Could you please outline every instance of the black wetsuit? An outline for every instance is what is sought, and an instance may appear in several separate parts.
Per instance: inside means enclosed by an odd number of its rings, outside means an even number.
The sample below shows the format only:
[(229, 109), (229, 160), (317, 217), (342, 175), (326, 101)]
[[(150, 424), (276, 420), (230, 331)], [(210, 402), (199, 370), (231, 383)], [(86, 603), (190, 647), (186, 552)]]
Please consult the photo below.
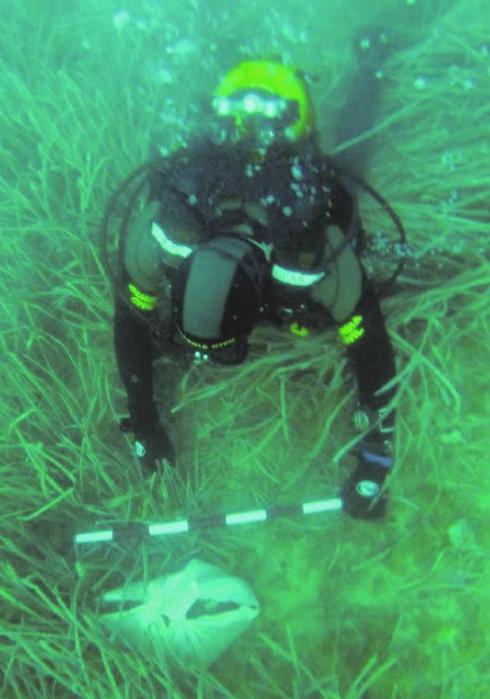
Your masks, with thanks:
[[(332, 251), (332, 239), (326, 234), (331, 228), (341, 232), (342, 239), (349, 238), (350, 242), (342, 256), (331, 265), (331, 275), (335, 276), (336, 297), (328, 287), (324, 295), (317, 285), (308, 290), (272, 284), (269, 302), (269, 315), (272, 322), (284, 315), (284, 309), (302, 308), (313, 317), (315, 309), (345, 329), (346, 349), (358, 382), (360, 404), (377, 411), (393, 397), (391, 391), (376, 397), (376, 392), (395, 375), (394, 356), (377, 297), (353, 252), (360, 229), (360, 223), (353, 194), (334, 170), (331, 161), (319, 151), (312, 138), (299, 145), (270, 148), (264, 158), (252, 159), (246, 144), (226, 147), (203, 141), (173, 154), (152, 175), (149, 201), (159, 202), (156, 219), (168, 228), (179, 209), (194, 220), (201, 239), (211, 236), (221, 229), (240, 224), (240, 211), (249, 206), (262, 209), (261, 223), (254, 232), (255, 237), (273, 246), (273, 260), (290, 267), (305, 269), (308, 264), (315, 270), (323, 261), (326, 247)], [(157, 418), (153, 397), (152, 363), (155, 355), (155, 339), (143, 315), (157, 323), (157, 310), (132, 311), (129, 291), (126, 300), (117, 297), (114, 328), (116, 354), (119, 371), (127, 392), (131, 421), (134, 429), (142, 431)], [(126, 287), (131, 283), (143, 293), (163, 297), (162, 284), (158, 281), (160, 257), (146, 266), (145, 257), (162, 253), (153, 241), (147, 248), (149, 229), (142, 226), (140, 237), (121, 253), (123, 264), (122, 279)], [(241, 206), (221, 209), (222, 202), (237, 201)]]

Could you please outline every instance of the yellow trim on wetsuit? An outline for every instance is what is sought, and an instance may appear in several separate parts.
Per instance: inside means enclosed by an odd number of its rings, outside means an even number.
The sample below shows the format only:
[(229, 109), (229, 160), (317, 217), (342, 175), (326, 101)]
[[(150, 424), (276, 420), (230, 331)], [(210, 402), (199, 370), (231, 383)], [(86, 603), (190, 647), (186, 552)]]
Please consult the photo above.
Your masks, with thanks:
[(128, 287), (131, 295), (130, 298), (130, 302), (140, 310), (149, 311), (153, 310), (155, 308), (157, 301), (157, 296), (144, 292), (140, 290), (133, 284), (129, 284)]
[(297, 322), (293, 322), (290, 326), (290, 331), (295, 335), (299, 337), (308, 337), (310, 333), (310, 329), (305, 326), (301, 325)]
[(365, 333), (365, 329), (361, 325), (363, 318), (361, 315), (356, 315), (340, 327), (338, 331), (342, 342), (347, 345), (352, 344), (359, 340)]

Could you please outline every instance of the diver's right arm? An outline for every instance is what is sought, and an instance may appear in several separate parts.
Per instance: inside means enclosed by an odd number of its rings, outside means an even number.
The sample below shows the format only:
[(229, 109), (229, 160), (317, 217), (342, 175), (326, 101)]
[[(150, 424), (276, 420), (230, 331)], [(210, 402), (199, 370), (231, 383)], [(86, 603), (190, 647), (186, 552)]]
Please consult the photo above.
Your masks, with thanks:
[(153, 466), (154, 459), (165, 458), (173, 464), (175, 460), (171, 444), (160, 422), (153, 394), (153, 366), (154, 352), (152, 327), (158, 327), (159, 321), (156, 305), (168, 281), (165, 277), (163, 262), (165, 253), (160, 242), (153, 235), (155, 222), (164, 229), (174, 232), (178, 240), (180, 234), (198, 239), (202, 234), (202, 230), (195, 217), (194, 210), (180, 190), (187, 191), (186, 186), (197, 192), (198, 186), (187, 181), (195, 172), (189, 165), (192, 161), (187, 151), (177, 152), (158, 169), (154, 171), (149, 179), (149, 202), (130, 224), (119, 249), (120, 269), (114, 319), (114, 338), (116, 358), (120, 376), (126, 390), (130, 417), (128, 427), (135, 435), (135, 451), (144, 465)]
[[(114, 313), (114, 341), (116, 360), (120, 376), (127, 393), (131, 428), (135, 434), (143, 434), (157, 419), (157, 412), (153, 397), (153, 346), (150, 326), (143, 317), (132, 312), (127, 302), (118, 294), (116, 298)], [(136, 292), (143, 295), (143, 291), (137, 289), (136, 285), (130, 284)], [(148, 320), (152, 311), (148, 312)], [(149, 293), (144, 296), (150, 297)]]
[(152, 326), (158, 323), (156, 307), (162, 281), (159, 251), (156, 243), (149, 233), (159, 206), (153, 202), (143, 211), (129, 231), (121, 255), (121, 266), (115, 304), (114, 321), (114, 342), (117, 367), (128, 397), (129, 420), (126, 428), (134, 433), (136, 454), (145, 467), (154, 468), (156, 460), (164, 458), (173, 463), (174, 455), (170, 441), (160, 422), (153, 394), (153, 349)]

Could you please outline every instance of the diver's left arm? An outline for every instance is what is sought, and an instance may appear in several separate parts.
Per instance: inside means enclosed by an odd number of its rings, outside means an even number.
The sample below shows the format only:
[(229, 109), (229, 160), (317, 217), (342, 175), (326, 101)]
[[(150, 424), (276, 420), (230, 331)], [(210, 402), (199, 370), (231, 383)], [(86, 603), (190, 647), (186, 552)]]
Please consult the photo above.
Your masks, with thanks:
[[(338, 257), (333, 268), (322, 283), (314, 289), (313, 298), (327, 307), (338, 325), (340, 337), (357, 380), (359, 403), (356, 413), (356, 426), (364, 433), (357, 451), (358, 463), (356, 469), (344, 486), (342, 493), (345, 510), (352, 516), (372, 519), (382, 517), (386, 508), (386, 492), (383, 487), (386, 478), (393, 466), (394, 411), (390, 407), (394, 394), (394, 388), (384, 390), (385, 385), (395, 377), (396, 372), (393, 348), (386, 329), (378, 298), (371, 283), (367, 278), (353, 250), (348, 246)], [(328, 233), (330, 245), (335, 249), (341, 242), (344, 234), (334, 226)]]
[(383, 484), (394, 465), (393, 446), (395, 412), (390, 406), (395, 392), (393, 387), (386, 389), (386, 385), (395, 377), (396, 371), (393, 348), (387, 332), (379, 301), (371, 283), (363, 276), (361, 297), (350, 315), (339, 327), (339, 335), (346, 347), (347, 355), (357, 379), (359, 399), (359, 405), (355, 415), (356, 428), (363, 433), (357, 452), (358, 462), (357, 468), (344, 485), (342, 493), (345, 510), (352, 516), (373, 519), (382, 517), (386, 509), (386, 491)]

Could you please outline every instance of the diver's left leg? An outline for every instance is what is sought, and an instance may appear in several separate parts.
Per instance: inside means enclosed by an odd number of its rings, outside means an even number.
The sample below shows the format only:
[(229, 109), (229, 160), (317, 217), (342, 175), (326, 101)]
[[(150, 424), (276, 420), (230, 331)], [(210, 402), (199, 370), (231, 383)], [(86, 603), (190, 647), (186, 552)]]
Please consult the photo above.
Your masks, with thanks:
[(381, 92), (383, 87), (383, 67), (386, 60), (397, 47), (397, 36), (387, 27), (374, 25), (363, 28), (354, 38), (353, 49), (356, 57), (357, 69), (351, 85), (346, 104), (340, 116), (336, 130), (337, 147), (346, 143), (346, 148), (335, 155), (335, 161), (346, 170), (355, 174), (362, 174), (370, 154), (371, 142), (369, 138), (355, 141), (375, 126), (379, 110)]

